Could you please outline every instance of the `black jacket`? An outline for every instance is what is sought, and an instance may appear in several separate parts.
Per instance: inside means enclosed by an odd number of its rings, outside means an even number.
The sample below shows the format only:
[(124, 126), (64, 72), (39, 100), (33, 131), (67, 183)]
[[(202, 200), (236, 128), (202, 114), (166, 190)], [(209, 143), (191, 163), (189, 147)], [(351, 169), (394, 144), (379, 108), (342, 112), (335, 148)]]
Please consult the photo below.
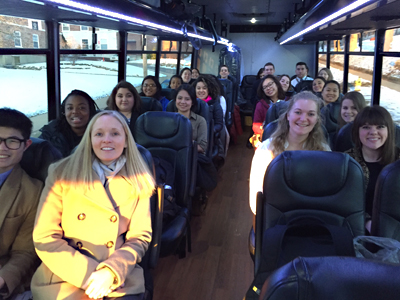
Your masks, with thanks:
[(219, 100), (217, 100), (212, 99), (206, 103), (210, 106), (210, 114), (211, 112), (213, 117), (214, 123), (214, 132), (216, 133), (221, 131), (223, 127), (223, 111), (221, 106)]

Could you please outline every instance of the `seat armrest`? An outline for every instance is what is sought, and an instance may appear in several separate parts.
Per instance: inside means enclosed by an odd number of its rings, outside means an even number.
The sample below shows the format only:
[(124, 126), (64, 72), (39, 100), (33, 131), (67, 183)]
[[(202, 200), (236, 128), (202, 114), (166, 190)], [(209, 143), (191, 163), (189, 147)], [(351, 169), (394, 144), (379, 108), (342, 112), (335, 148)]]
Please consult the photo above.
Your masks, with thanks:
[(164, 185), (156, 185), (156, 195), (152, 195), (157, 197), (157, 202), (155, 206), (155, 215), (154, 219), (152, 237), (152, 241), (150, 247), (152, 247), (150, 254), (149, 261), (149, 269), (155, 269), (159, 258), (162, 232), (163, 213), (164, 199)]

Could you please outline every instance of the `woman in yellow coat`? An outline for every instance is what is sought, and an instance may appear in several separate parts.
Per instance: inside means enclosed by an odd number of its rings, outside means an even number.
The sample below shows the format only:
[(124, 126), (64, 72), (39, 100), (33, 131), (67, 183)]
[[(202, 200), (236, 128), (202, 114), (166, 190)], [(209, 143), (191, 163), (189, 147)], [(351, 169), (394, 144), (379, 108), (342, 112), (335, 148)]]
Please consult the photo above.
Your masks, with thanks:
[(93, 117), (75, 153), (50, 167), (48, 176), (38, 208), (33, 236), (36, 252), (43, 262), (32, 278), (31, 288), (34, 298), (39, 300), (72, 299), (142, 299), (145, 290), (143, 271), (138, 264), (145, 253), (151, 240), (151, 222), (149, 198), (153, 192), (154, 181), (135, 144), (125, 120), (116, 111), (102, 111)]

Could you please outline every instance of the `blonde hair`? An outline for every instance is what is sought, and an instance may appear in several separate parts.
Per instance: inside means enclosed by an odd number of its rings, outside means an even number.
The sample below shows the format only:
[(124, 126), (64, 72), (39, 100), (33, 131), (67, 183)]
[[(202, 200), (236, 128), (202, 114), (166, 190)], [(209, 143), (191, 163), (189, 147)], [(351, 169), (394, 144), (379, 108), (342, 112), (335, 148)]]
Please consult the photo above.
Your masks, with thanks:
[(305, 142), (304, 150), (319, 150), (324, 151), (325, 149), (324, 144), (326, 144), (326, 140), (322, 130), (321, 124), (321, 117), (320, 110), (323, 105), (322, 100), (309, 91), (304, 91), (297, 94), (290, 100), (289, 99), (289, 104), (286, 112), (279, 117), (278, 121), (278, 125), (276, 131), (272, 134), (271, 139), (272, 151), (275, 157), (284, 151), (285, 151), (285, 145), (290, 129), (289, 122), (287, 119), (287, 115), (291, 110), (295, 102), (302, 100), (311, 100), (315, 102), (316, 106), (317, 122), (312, 130), (309, 134)]
[(94, 182), (92, 166), (93, 161), (96, 157), (93, 151), (91, 135), (95, 123), (101, 116), (111, 116), (118, 120), (124, 129), (127, 147), (123, 150), (126, 158), (125, 166), (127, 174), (127, 179), (132, 185), (132, 192), (134, 196), (140, 198), (144, 197), (148, 198), (152, 195), (155, 183), (152, 174), (137, 148), (126, 121), (117, 111), (107, 110), (98, 113), (94, 116), (88, 125), (80, 143), (75, 152), (58, 163), (57, 167), (63, 168), (60, 175), (61, 180), (69, 182), (74, 186), (83, 184), (88, 189), (93, 188), (93, 182)]

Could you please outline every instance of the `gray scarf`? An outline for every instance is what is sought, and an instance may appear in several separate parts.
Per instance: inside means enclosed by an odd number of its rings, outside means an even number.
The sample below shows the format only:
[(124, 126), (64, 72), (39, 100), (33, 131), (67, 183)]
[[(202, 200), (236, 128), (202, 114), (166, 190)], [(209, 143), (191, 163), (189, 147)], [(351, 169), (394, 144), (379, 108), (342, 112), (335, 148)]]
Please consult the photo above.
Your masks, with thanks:
[(110, 182), (111, 180), (123, 167), (125, 165), (126, 159), (125, 155), (121, 155), (120, 157), (108, 166), (102, 163), (96, 158), (94, 160), (92, 166), (93, 169), (99, 177), (104, 186), (106, 182)]

